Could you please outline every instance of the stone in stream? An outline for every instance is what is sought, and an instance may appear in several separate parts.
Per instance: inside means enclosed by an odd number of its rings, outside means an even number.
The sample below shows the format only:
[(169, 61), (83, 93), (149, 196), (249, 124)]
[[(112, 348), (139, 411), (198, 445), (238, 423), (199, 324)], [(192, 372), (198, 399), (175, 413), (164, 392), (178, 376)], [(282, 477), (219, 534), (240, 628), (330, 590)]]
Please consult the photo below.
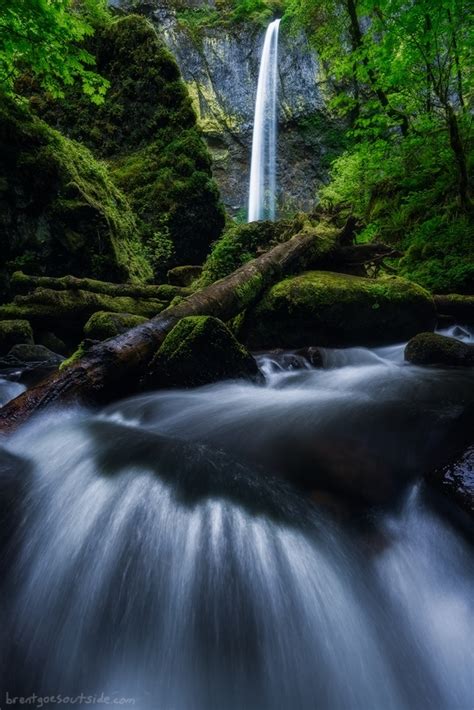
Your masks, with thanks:
[(425, 477), (428, 483), (442, 493), (448, 499), (465, 512), (474, 520), (474, 444), (468, 447), (461, 454), (450, 462), (436, 469)]
[(449, 366), (474, 366), (474, 345), (457, 340), (457, 339), (429, 332), (425, 332), (417, 335), (409, 341), (405, 349), (405, 359), (410, 362), (416, 365)]
[(321, 346), (340, 347), (355, 345), (373, 345), (403, 341), (423, 330), (433, 329), (436, 322), (435, 308), (432, 298), (426, 290), (411, 282), (397, 277), (372, 279), (331, 272), (311, 271), (284, 280), (271, 287), (256, 306), (248, 310), (243, 320), (239, 334), (243, 341), (254, 350), (276, 347), (303, 347), (313, 342)]
[(0, 355), (8, 353), (11, 348), (18, 344), (33, 344), (33, 332), (28, 320), (7, 320), (5, 321), (0, 321)]
[(255, 378), (260, 375), (255, 359), (236, 339), (232, 333), (219, 319), (209, 316), (190, 316), (180, 320), (167, 336), (153, 359), (147, 379), (147, 385), (163, 387), (194, 387), (223, 379), (246, 378)]

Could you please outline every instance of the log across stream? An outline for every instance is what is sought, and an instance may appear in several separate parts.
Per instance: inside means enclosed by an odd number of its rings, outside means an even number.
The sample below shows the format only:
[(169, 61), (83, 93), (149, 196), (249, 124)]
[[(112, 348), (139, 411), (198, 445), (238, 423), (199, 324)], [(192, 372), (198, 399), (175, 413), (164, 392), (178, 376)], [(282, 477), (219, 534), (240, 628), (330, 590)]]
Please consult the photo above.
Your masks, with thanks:
[[(3, 619), (0, 652), (4, 660), (1, 690), (11, 696), (111, 696), (143, 710), (242, 710), (307, 710), (456, 709), (469, 707), (472, 691), (473, 634), (472, 581), (474, 558), (466, 539), (438, 513), (420, 479), (423, 469), (448, 446), (451, 427), (474, 396), (473, 370), (419, 368), (403, 363), (403, 345), (377, 349), (324, 350), (324, 369), (315, 369), (291, 353), (259, 357), (266, 383), (224, 382), (188, 391), (161, 391), (126, 399), (94, 413), (78, 406), (44, 412), (4, 441), (0, 464), (0, 485), (10, 492), (12, 505), (3, 516), (1, 602)], [(364, 484), (356, 490), (350, 475), (365, 470)], [(389, 502), (378, 494), (389, 484), (393, 493)]]

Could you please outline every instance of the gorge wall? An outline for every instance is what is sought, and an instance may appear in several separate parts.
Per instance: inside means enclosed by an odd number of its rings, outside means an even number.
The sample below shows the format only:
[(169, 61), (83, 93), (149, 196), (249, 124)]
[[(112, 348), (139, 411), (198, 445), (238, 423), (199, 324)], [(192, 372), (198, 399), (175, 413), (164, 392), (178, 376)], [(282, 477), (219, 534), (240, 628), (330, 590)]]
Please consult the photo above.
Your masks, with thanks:
[[(211, 1), (187, 0), (183, 3), (176, 0), (115, 0), (114, 5), (122, 10), (145, 13), (155, 24), (177, 61), (190, 92), (198, 118), (213, 158), (213, 173), (219, 185), (224, 205), (233, 216), (244, 218), (246, 211), (254, 109), (260, 58), (264, 37), (264, 26), (258, 22), (234, 23), (219, 20), (219, 12)], [(305, 37), (288, 33), (283, 25), (279, 48), (279, 92), (278, 201), (280, 214), (313, 208), (316, 186), (326, 179), (329, 164), (340, 144), (341, 129), (330, 116), (327, 107), (329, 89), (316, 54), (311, 50)], [(211, 20), (206, 24), (206, 12)]]

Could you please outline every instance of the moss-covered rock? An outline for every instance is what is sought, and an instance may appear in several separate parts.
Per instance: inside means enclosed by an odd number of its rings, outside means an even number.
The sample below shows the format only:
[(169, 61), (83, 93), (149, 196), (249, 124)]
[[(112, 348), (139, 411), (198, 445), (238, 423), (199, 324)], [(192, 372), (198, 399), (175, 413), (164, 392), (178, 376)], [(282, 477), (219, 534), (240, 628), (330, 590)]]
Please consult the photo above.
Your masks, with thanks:
[(220, 204), (218, 191), (211, 174), (211, 159), (198, 127), (191, 101), (175, 60), (158, 36), (152, 25), (143, 16), (129, 15), (100, 27), (89, 41), (88, 48), (97, 58), (97, 71), (110, 82), (110, 88), (103, 106), (95, 106), (77, 89), (71, 90), (65, 102), (53, 104), (45, 102), (41, 97), (34, 97), (38, 112), (69, 135), (85, 143), (97, 156), (107, 160), (117, 184), (125, 192), (141, 221), (143, 239), (157, 275), (164, 276), (170, 265), (186, 263), (202, 263), (210, 245), (219, 235), (224, 225), (224, 211)]
[(33, 344), (33, 332), (30, 323), (26, 320), (5, 320), (0, 322), (0, 355), (6, 354), (14, 345), (21, 344)]
[(169, 284), (173, 286), (186, 287), (191, 285), (193, 281), (200, 277), (202, 272), (202, 266), (196, 265), (184, 265), (182, 266), (178, 266), (168, 271), (167, 277)]
[(84, 327), (84, 335), (88, 338), (95, 340), (104, 340), (121, 334), (134, 327), (147, 321), (147, 318), (140, 316), (127, 313), (117, 313), (100, 311), (93, 314)]
[(405, 349), (405, 359), (413, 364), (422, 365), (461, 366), (474, 366), (474, 345), (462, 342), (456, 339), (429, 332), (426, 332), (418, 334), (410, 340)]
[(113, 183), (105, 165), (95, 160), (88, 149), (65, 137), (31, 114), (26, 109), (3, 97), (0, 102), (0, 143), (2, 155), (2, 173), (0, 185), (0, 209), (2, 217), (2, 253), (0, 268), (5, 273), (21, 268), (33, 273), (86, 275), (115, 280), (143, 281), (149, 279), (152, 273), (140, 241), (136, 220), (123, 193)]
[(435, 327), (435, 310), (432, 298), (424, 289), (406, 280), (394, 277), (373, 280), (359, 277), (327, 272), (312, 271), (280, 281), (266, 293), (260, 303), (247, 312), (240, 329), (240, 337), (253, 348), (284, 347), (302, 347), (309, 344), (324, 346), (345, 346), (357, 344), (375, 344), (402, 341), (421, 331)]
[(150, 386), (169, 387), (194, 387), (223, 379), (256, 377), (259, 371), (254, 359), (220, 320), (210, 316), (192, 316), (181, 319), (168, 335), (151, 363), (148, 381)]

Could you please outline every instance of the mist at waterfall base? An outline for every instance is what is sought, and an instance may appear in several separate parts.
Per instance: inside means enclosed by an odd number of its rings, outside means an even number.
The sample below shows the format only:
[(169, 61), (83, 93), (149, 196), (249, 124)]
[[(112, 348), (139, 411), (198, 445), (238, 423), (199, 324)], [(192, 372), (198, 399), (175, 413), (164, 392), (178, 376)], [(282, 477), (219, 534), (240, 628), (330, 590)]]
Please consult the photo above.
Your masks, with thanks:
[[(325, 369), (293, 369), (295, 356), (260, 356), (265, 384), (231, 381), (186, 391), (162, 391), (134, 397), (97, 412), (72, 409), (43, 414), (5, 442), (0, 459), (1, 501), (8, 492), (10, 504), (2, 513), (1, 614), (2, 691), (10, 696), (104, 694), (112, 698), (134, 698), (134, 707), (147, 710), (296, 710), (467, 709), (472, 705), (473, 617), (473, 555), (464, 538), (435, 512), (416, 476), (435, 449), (442, 449), (449, 424), (474, 398), (474, 374), (466, 370), (423, 369), (403, 364), (403, 346), (373, 350), (361, 348), (324, 352)], [(298, 446), (308, 442), (350, 452), (352, 435), (371, 449), (366, 458), (388, 463), (405, 483), (397, 503), (374, 512), (363, 526), (332, 516), (271, 469), (278, 441), (292, 447), (295, 470), (300, 465)], [(312, 466), (317, 475), (317, 455)]]
[(277, 96), (278, 74), (278, 43), (280, 20), (278, 19), (269, 24), (265, 36), (260, 65), (255, 108), (249, 189), (248, 222), (266, 219), (274, 221), (276, 214), (276, 172), (277, 150)]

